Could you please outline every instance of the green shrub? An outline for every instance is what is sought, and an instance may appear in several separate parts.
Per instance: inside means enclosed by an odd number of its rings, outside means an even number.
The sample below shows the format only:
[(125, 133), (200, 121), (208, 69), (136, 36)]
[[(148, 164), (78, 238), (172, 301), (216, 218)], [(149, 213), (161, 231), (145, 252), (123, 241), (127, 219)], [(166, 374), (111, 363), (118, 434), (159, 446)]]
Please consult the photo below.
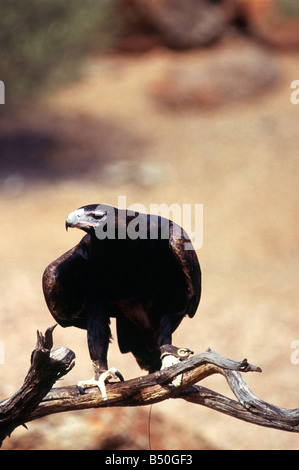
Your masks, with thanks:
[(289, 16), (293, 16), (298, 17), (299, 15), (299, 1), (297, 0), (276, 0), (277, 5), (279, 10), (282, 15)]
[(6, 103), (14, 102), (27, 101), (30, 97), (48, 89), (61, 82), (73, 78), (81, 58), (89, 52), (101, 51), (106, 48), (117, 35), (121, 27), (119, 17), (115, 12), (118, 0), (22, 0), (17, 1), (7, 0), (2, 0), (0, 6), (0, 79), (5, 83), (6, 97)]

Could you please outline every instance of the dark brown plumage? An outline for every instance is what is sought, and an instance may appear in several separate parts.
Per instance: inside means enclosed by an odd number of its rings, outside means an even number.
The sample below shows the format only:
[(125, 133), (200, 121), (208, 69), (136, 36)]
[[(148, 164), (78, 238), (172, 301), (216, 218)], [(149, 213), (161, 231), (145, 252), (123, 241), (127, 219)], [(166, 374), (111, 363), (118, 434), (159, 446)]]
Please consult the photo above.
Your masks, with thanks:
[[(132, 352), (140, 367), (152, 372), (161, 368), (160, 346), (171, 343), (171, 336), (186, 315), (191, 318), (196, 314), (201, 292), (201, 272), (195, 250), (185, 250), (185, 243), (190, 241), (187, 235), (178, 225), (164, 218), (120, 210), (104, 205), (89, 205), (79, 209), (68, 216), (65, 226), (80, 228), (87, 233), (77, 245), (49, 265), (43, 274), (43, 289), (48, 308), (55, 319), (62, 327), (75, 326), (87, 330), (89, 351), (97, 375), (108, 369), (107, 354), (110, 335), (110, 317), (116, 318), (118, 343), (121, 353)], [(165, 238), (165, 227), (168, 227), (168, 237)]]

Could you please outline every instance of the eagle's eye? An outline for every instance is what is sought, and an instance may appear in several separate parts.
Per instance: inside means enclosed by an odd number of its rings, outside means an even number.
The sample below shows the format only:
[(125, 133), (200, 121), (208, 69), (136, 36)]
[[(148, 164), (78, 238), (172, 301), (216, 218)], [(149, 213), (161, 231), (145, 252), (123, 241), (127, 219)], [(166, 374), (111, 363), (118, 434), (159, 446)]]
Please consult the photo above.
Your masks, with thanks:
[(93, 212), (89, 213), (89, 217), (90, 216), (95, 219), (97, 220), (101, 220), (107, 213), (104, 211), (102, 212)]

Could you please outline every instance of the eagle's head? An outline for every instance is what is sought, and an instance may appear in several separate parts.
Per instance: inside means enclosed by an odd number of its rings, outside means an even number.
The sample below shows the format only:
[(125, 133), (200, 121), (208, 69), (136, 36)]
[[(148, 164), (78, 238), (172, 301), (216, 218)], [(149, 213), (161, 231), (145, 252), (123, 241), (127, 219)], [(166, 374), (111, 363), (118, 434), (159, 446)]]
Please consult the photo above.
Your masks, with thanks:
[(78, 228), (92, 235), (96, 233), (97, 229), (103, 229), (107, 224), (108, 218), (112, 218), (110, 217), (113, 216), (115, 209), (111, 206), (103, 204), (93, 204), (84, 206), (70, 213), (67, 218), (65, 223), (67, 231), (69, 227), (74, 228)]

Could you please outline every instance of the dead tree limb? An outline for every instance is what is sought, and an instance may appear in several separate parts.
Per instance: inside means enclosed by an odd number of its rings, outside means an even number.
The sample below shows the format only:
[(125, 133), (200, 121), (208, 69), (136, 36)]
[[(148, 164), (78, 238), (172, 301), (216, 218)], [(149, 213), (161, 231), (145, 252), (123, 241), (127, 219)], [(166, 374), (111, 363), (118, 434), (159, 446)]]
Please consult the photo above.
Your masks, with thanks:
[[(299, 408), (287, 410), (277, 407), (259, 399), (250, 391), (240, 372), (262, 372), (259, 367), (249, 364), (246, 359), (242, 361), (234, 361), (208, 349), (208, 350), (176, 365), (155, 373), (122, 382), (107, 384), (107, 393), (110, 406), (144, 406), (172, 398), (180, 398), (193, 403), (203, 405), (236, 418), (258, 425), (293, 432), (299, 432)], [(52, 388), (55, 381), (67, 373), (74, 365), (74, 353), (66, 348), (60, 348), (52, 349), (52, 329), (47, 330), (45, 337), (38, 332), (38, 340), (36, 349), (32, 352), (31, 366), (21, 389), (12, 397), (0, 403), (0, 439), (4, 439), (8, 435), (18, 426), (25, 423), (54, 413), (91, 408), (99, 408), (108, 406), (97, 389), (93, 387), (86, 389), (86, 394), (80, 394), (77, 386), (59, 387)], [(226, 397), (211, 390), (194, 384), (215, 373), (223, 375), (238, 401)], [(183, 374), (181, 384), (175, 387), (170, 383), (176, 376)]]
[(67, 348), (62, 347), (51, 349), (53, 345), (52, 334), (54, 327), (48, 328), (44, 336), (39, 332), (37, 332), (37, 342), (36, 347), (31, 356), (31, 365), (23, 384), (19, 391), (7, 400), (0, 402), (0, 446), (5, 438), (17, 427), (21, 425), (25, 425), (33, 411), (39, 404), (52, 387), (55, 382), (71, 370), (74, 365), (75, 354)]
[[(235, 371), (231, 371), (225, 374), (231, 389), (238, 398), (242, 395), (241, 401), (236, 401), (222, 395), (204, 387), (195, 385), (183, 391), (174, 398), (182, 398), (191, 403), (202, 405), (241, 420), (260, 426), (291, 432), (299, 432), (299, 408), (291, 409), (280, 408), (264, 401), (254, 396), (239, 373)], [(240, 394), (240, 387), (242, 387), (242, 391)]]
[[(107, 385), (107, 393), (110, 406), (143, 406), (159, 402), (167, 399), (176, 397), (181, 391), (210, 375), (221, 372), (223, 366), (229, 370), (252, 371), (261, 371), (258, 367), (251, 365), (244, 361), (240, 362), (231, 360), (211, 350), (209, 350), (177, 365), (151, 374), (122, 382), (119, 382)], [(68, 386), (70, 387), (55, 388), (44, 398), (37, 408), (33, 411), (28, 420), (36, 419), (56, 412), (76, 410), (90, 408), (95, 408), (106, 407), (107, 405), (96, 387), (91, 387), (87, 389), (85, 394), (80, 394), (77, 386)], [(181, 385), (174, 387), (171, 383), (174, 378), (183, 372), (183, 379)]]

